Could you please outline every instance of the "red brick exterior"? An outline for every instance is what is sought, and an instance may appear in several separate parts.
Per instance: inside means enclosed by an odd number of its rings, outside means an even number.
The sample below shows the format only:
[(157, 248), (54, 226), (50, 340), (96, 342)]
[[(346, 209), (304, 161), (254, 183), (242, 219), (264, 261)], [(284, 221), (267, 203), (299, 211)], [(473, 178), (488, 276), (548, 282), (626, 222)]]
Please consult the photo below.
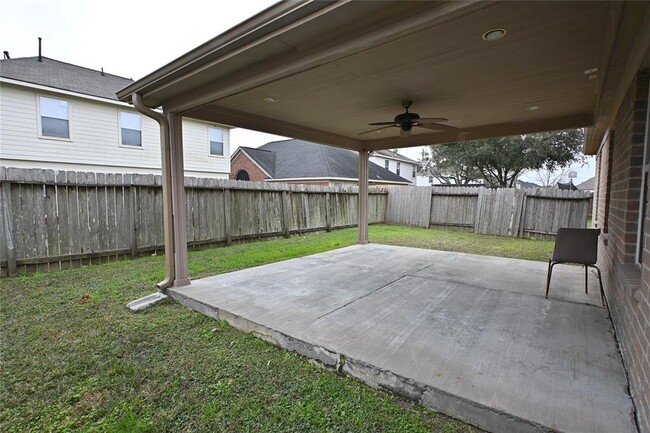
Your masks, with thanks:
[(643, 252), (643, 265), (638, 264), (636, 255), (639, 211), (643, 170), (643, 155), (645, 136), (648, 89), (650, 73), (646, 71), (638, 75), (619, 110), (609, 136), (600, 147), (597, 157), (596, 187), (594, 201), (594, 225), (603, 230), (599, 250), (599, 265), (603, 271), (608, 303), (625, 365), (629, 375), (630, 389), (637, 411), (637, 418), (641, 433), (650, 433), (650, 207), (646, 204), (646, 216), (643, 231), (645, 242)]
[(262, 182), (269, 177), (243, 152), (239, 152), (231, 162), (231, 169), (229, 179), (234, 180), (236, 179), (236, 177), (240, 170), (246, 170), (249, 175), (249, 180), (255, 182)]

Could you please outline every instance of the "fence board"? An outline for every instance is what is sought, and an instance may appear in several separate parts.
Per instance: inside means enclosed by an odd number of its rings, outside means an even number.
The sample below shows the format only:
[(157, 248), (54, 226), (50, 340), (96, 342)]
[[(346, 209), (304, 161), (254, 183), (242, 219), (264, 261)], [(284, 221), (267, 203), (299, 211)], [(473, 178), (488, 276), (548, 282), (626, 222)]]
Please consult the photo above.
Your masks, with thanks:
[(390, 224), (394, 224), (410, 226), (424, 227), (428, 228), (430, 223), (430, 211), (432, 195), (432, 187), (407, 187), (394, 187), (389, 190), (386, 214), (386, 221)]

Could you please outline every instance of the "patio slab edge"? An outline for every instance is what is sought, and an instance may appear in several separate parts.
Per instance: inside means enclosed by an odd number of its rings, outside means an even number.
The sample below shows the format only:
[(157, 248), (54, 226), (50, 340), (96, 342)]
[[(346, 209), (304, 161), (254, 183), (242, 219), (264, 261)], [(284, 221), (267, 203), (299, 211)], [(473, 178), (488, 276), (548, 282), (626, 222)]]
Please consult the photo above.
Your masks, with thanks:
[(211, 318), (225, 321), (238, 330), (252, 334), (261, 339), (283, 349), (288, 350), (315, 361), (342, 374), (347, 374), (360, 380), (374, 388), (380, 388), (412, 401), (420, 403), (429, 408), (488, 431), (510, 433), (541, 433), (545, 432), (564, 433), (553, 426), (545, 426), (449, 393), (416, 380), (404, 377), (361, 360), (351, 358), (341, 353), (301, 340), (220, 308), (196, 300), (171, 288), (167, 294), (182, 305)]

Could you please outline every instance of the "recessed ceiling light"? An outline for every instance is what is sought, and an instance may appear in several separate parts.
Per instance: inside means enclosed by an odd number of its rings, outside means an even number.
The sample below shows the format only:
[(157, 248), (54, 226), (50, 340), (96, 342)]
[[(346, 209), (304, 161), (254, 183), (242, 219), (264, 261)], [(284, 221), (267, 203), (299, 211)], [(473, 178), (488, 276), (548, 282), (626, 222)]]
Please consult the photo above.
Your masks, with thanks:
[(593, 74), (597, 72), (598, 72), (599, 68), (595, 67), (597, 68), (593, 68), (584, 70), (584, 74), (587, 75)]
[(485, 32), (482, 36), (482, 39), (488, 41), (493, 41), (498, 40), (504, 37), (507, 33), (506, 29), (502, 28), (496, 28)]
[(531, 111), (535, 111), (540, 109), (540, 106), (533, 105), (535, 106), (530, 106), (526, 108), (526, 110)]
[(266, 96), (263, 100), (268, 103), (274, 103), (279, 101), (279, 99), (275, 97)]

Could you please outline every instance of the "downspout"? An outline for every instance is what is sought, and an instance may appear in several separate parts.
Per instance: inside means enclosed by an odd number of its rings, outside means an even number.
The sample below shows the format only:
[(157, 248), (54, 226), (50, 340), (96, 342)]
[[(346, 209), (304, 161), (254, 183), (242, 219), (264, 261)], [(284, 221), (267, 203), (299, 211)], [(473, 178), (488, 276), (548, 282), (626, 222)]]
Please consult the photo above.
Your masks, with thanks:
[(157, 284), (157, 288), (164, 293), (168, 287), (172, 286), (175, 276), (174, 253), (175, 252), (173, 226), (172, 217), (172, 179), (170, 143), (169, 127), (169, 123), (165, 116), (151, 109), (143, 104), (141, 97), (138, 93), (132, 93), (132, 100), (134, 107), (142, 114), (156, 121), (160, 126), (161, 157), (162, 167), (163, 218), (164, 224), (165, 259), (166, 273), (164, 280)]

